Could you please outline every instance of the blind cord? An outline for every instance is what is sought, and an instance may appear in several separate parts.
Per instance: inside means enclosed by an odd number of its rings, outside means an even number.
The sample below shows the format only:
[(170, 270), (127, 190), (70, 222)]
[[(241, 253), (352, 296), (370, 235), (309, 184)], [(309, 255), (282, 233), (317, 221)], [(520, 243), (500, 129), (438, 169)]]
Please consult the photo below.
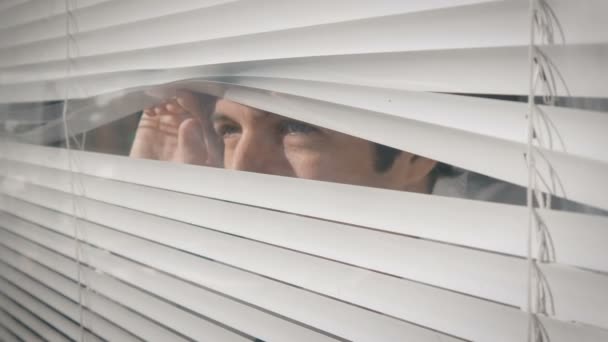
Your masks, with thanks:
[[(85, 341), (84, 317), (83, 304), (83, 283), (81, 265), (81, 243), (79, 234), (77, 212), (77, 197), (76, 193), (74, 171), (73, 166), (74, 160), (71, 151), (71, 147), (69, 128), (67, 121), (67, 117), (69, 97), (69, 88), (71, 77), (71, 52), (70, 47), (72, 39), (71, 27), (72, 11), (70, 7), (70, 0), (65, 0), (66, 24), (66, 72), (64, 82), (64, 95), (62, 112), (62, 116), (64, 135), (68, 157), (68, 163), (70, 178), (70, 191), (72, 198), (72, 222), (74, 229), (75, 252), (77, 271), (78, 299), (78, 309), (79, 339), (81, 342)], [(80, 147), (84, 149), (84, 139)]]
[[(529, 67), (528, 124), (527, 147), (526, 159), (528, 166), (527, 206), (529, 215), (528, 224), (527, 249), (528, 271), (528, 290), (527, 310), (529, 314), (528, 327), (528, 342), (538, 342), (549, 341), (549, 337), (537, 315), (555, 315), (553, 297), (548, 282), (541, 269), (540, 264), (553, 261), (555, 256), (554, 246), (547, 226), (537, 208), (550, 209), (553, 195), (560, 191), (565, 194), (558, 177), (542, 149), (554, 149), (554, 134), (561, 147), (565, 151), (565, 145), (555, 126), (536, 103), (536, 90), (539, 85), (542, 90), (542, 104), (554, 106), (558, 90), (558, 80), (569, 96), (569, 91), (562, 76), (546, 54), (538, 46), (555, 43), (556, 26), (561, 39), (565, 44), (565, 36), (556, 14), (545, 0), (530, 0), (529, 14), (530, 19)], [(546, 176), (537, 167), (542, 162), (548, 171)]]
[(532, 115), (534, 111), (534, 54), (535, 32), (535, 0), (530, 0), (529, 10), (530, 22), (529, 62), (529, 83), (528, 106), (528, 113), (526, 116), (528, 121), (527, 138), (527, 147), (526, 158), (528, 169), (528, 182), (527, 193), (528, 223), (527, 246), (528, 277), (527, 298), (528, 325), (528, 342), (535, 342), (534, 333), (536, 323), (535, 318), (533, 304), (533, 294), (534, 262), (532, 255), (534, 209), (532, 199), (532, 190), (534, 186), (534, 160), (532, 152), (533, 122)]

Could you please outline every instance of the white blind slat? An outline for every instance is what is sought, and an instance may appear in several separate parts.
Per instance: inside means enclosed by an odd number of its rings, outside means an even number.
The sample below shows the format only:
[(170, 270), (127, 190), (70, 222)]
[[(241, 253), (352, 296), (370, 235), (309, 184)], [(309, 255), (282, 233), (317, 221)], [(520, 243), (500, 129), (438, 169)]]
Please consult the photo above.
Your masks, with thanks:
[[(162, 323), (173, 328), (177, 331), (194, 340), (201, 340), (212, 337), (225, 341), (244, 341), (248, 339), (220, 328), (202, 318), (187, 311), (182, 310), (173, 304), (159, 299), (137, 288), (129, 286), (105, 274), (101, 274), (83, 265), (81, 276), (88, 281), (88, 285), (93, 290), (101, 293), (135, 311), (141, 311)], [(71, 267), (74, 261), (16, 236), (6, 236), (6, 241), (11, 242), (10, 246), (16, 253), (6, 247), (2, 247), (0, 252), (4, 260), (12, 261), (11, 254), (19, 253), (73, 280), (77, 280), (77, 271), (75, 267)], [(95, 309), (99, 308), (94, 303), (88, 302)], [(156, 336), (162, 338), (162, 334)]]
[[(121, 248), (119, 254), (147, 265), (246, 302), (253, 304), (292, 319), (349, 339), (356, 337), (361, 340), (389, 339), (400, 336), (414, 336), (422, 341), (431, 341), (436, 338), (438, 333), (432, 332), (416, 326), (327, 298), (249, 273), (245, 272), (169, 248), (154, 244), (145, 244), (143, 240), (130, 237), (122, 233), (115, 232), (97, 225), (87, 225), (87, 230), (96, 236), (96, 242), (103, 248), (107, 248), (111, 240), (119, 237), (124, 248)], [(107, 273), (120, 277), (134, 277), (140, 273), (135, 270), (133, 276), (115, 272), (117, 261), (103, 256), (98, 252), (87, 249), (92, 261)], [(45, 233), (44, 229), (39, 228), (35, 231), (27, 230), (21, 223), (21, 229), (17, 231), (10, 228), (5, 228), (30, 239), (53, 239), (54, 246), (61, 246), (61, 237)], [(176, 289), (175, 281), (171, 277), (156, 275), (153, 279), (164, 286)], [(244, 322), (234, 327), (242, 330), (246, 328)], [(272, 332), (264, 331), (262, 336), (254, 335), (263, 338)], [(133, 248), (138, 248), (139, 252), (133, 253), (127, 250)], [(359, 327), (353, 327), (351, 322), (358, 322)], [(62, 253), (71, 253), (64, 246)], [(174, 268), (176, 264), (183, 265), (180, 269)], [(197, 269), (195, 274), (188, 269)]]
[[(56, 15), (65, 13), (66, 0), (47, 0), (45, 1), (26, 1), (19, 5), (10, 7), (0, 11), (0, 29), (4, 29), (15, 26), (27, 24), (39, 20)], [(82, 8), (109, 1), (115, 1), (113, 0), (78, 0), (78, 7)]]
[[(121, 198), (133, 197), (132, 201), (121, 201), (122, 206), (132, 207), (134, 203), (146, 203), (137, 209), (167, 207), (167, 211), (159, 214), (166, 215), (176, 209), (189, 214), (199, 208), (204, 208), (202, 216), (195, 221), (198, 225), (323, 257), (425, 283), (520, 307), (526, 306), (526, 276), (527, 264), (525, 260), (387, 234), (331, 223), (217, 201), (192, 198), (181, 198), (170, 193), (155, 193), (143, 188), (134, 188), (131, 192), (125, 184), (113, 184), (105, 181), (102, 187), (115, 194), (120, 186)], [(87, 219), (138, 236), (275, 278), (291, 282), (290, 270), (298, 269), (301, 277), (313, 279), (315, 274), (324, 274), (320, 269), (316, 270), (309, 264), (314, 261), (289, 251), (281, 251), (274, 248), (157, 217), (81, 199), (78, 203), (86, 213)], [(608, 277), (561, 266), (543, 265), (542, 269), (551, 288), (556, 317), (565, 320), (576, 320), (608, 327), (608, 322), (602, 318), (608, 316), (608, 297), (603, 289), (608, 288)], [(26, 187), (17, 192), (17, 197), (67, 213), (71, 213), (71, 198), (61, 193), (40, 191)], [(19, 204), (11, 205), (8, 198), (5, 206), (16, 214), (42, 225), (50, 225), (57, 213), (40, 211), (35, 207)], [(96, 194), (84, 179), (79, 181), (86, 194), (95, 198)], [(171, 226), (176, 235), (171, 237), (166, 236), (166, 226)], [(224, 251), (236, 249), (246, 254), (234, 252), (227, 255)], [(419, 259), (415, 266), (403, 261)], [(257, 255), (257, 259), (247, 259), (249, 253)], [(288, 272), (279, 276), (277, 269), (284, 269)], [(283, 266), (289, 259), (293, 264)], [(577, 287), (582, 291), (570, 291)], [(150, 198), (163, 199), (157, 202)], [(20, 195), (30, 191), (31, 195)], [(332, 271), (326, 271), (328, 278)], [(306, 287), (302, 282), (296, 285)], [(56, 181), (60, 176), (52, 176)], [(481, 289), (479, 283), (486, 284)], [(110, 196), (103, 199), (109, 202)], [(303, 275), (310, 271), (309, 277)]]
[[(18, 272), (0, 264), (2, 271), (2, 287), (5, 294), (36, 313), (50, 325), (60, 331), (72, 340), (79, 340), (81, 336), (79, 324), (79, 309), (78, 304), (51, 290), (42, 284), (27, 278)], [(87, 310), (83, 310), (83, 322), (87, 322), (87, 328), (93, 328), (94, 335), (86, 330), (83, 337), (88, 341), (117, 340), (126, 341), (139, 341), (136, 337), (108, 322)], [(67, 337), (61, 336), (58, 340), (64, 341)], [(48, 338), (45, 332), (42, 336)]]
[[(82, 174), (165, 189), (200, 196), (235, 202), (404, 234), (418, 237), (520, 256), (526, 256), (525, 244), (520, 243), (526, 238), (527, 213), (526, 208), (414, 194), (410, 193), (296, 179), (202, 167), (128, 158), (87, 152), (71, 151), (78, 164), (77, 170)], [(556, 262), (604, 271), (608, 271), (608, 265), (603, 255), (603, 241), (608, 240), (607, 219), (603, 217), (552, 211), (543, 211), (543, 216), (552, 237), (554, 249), (561, 251), (556, 256)], [(40, 147), (29, 145), (11, 144), (2, 157), (42, 166), (68, 170), (67, 152), (61, 149)], [(52, 172), (54, 176), (41, 174), (37, 168), (21, 164), (5, 163), (5, 176), (12, 167), (15, 174), (28, 175), (30, 183), (41, 181), (41, 185), (67, 191), (69, 183), (57, 183), (63, 178), (60, 173), (45, 169), (45, 173)], [(193, 213), (182, 213), (175, 211), (166, 214), (186, 222), (193, 219)], [(100, 198), (111, 203), (121, 199), (111, 194)], [(103, 191), (105, 184), (101, 181), (97, 188)], [(436, 215), (437, 208), (441, 208), (442, 215)], [(166, 174), (175, 174), (179, 177), (165, 177)], [(500, 221), (495, 220), (496, 216), (503, 217)], [(444, 227), (450, 227), (448, 235)], [(144, 210), (143, 205), (134, 207)], [(130, 189), (127, 185), (120, 191)], [(334, 199), (328, 204), (327, 198)]]
[[(303, 341), (329, 341), (334, 339), (301, 326), (284, 320), (244, 304), (239, 303), (204, 289), (146, 267), (109, 254), (105, 251), (93, 247), (83, 246), (83, 250), (90, 259), (89, 265), (121, 280), (147, 290), (152, 293), (193, 311), (239, 330), (261, 338), (265, 340), (279, 340), (288, 335), (292, 340)], [(24, 237), (62, 254), (73, 256), (71, 242), (64, 237), (57, 234), (53, 234), (39, 227), (37, 231), (32, 231), (33, 226), (27, 225), (23, 221), (19, 230), (13, 230), (9, 227), (4, 226), (5, 230), (0, 231), (2, 238), (14, 245), (19, 245), (19, 239), (9, 235), (8, 231)], [(242, 341), (242, 337), (223, 329), (219, 331), (205, 327), (206, 336), (215, 336), (228, 341)], [(173, 263), (171, 268), (175, 270), (175, 265), (181, 265), (182, 272), (188, 272), (187, 265)], [(26, 250), (19, 248), (19, 252), (40, 261), (33, 255), (28, 255)], [(220, 285), (224, 286), (235, 283), (227, 282)]]
[[(306, 270), (315, 265), (314, 275), (297, 280), (291, 272), (285, 272), (287, 282), (299, 281), (298, 286), (309, 288), (386, 313), (422, 324), (466, 338), (470, 338), (472, 333), (479, 339), (485, 340), (495, 335), (496, 329), (506, 329), (500, 335), (511, 339), (517, 337), (509, 335), (518, 330), (514, 327), (525, 322), (525, 313), (494, 304), (409, 282), (386, 277), (361, 270), (357, 271), (346, 266), (333, 265), (319, 259), (313, 265), (309, 262), (307, 267), (299, 266), (294, 268)], [(87, 225), (87, 236), (99, 243), (108, 242), (102, 246), (130, 258), (143, 262), (171, 273), (178, 272), (171, 265), (179, 264), (185, 267), (199, 270), (209, 277), (213, 274), (213, 279), (221, 279), (226, 276), (226, 270), (221, 271), (214, 265), (197, 258), (155, 245), (143, 244), (136, 239), (126, 236), (116, 237), (118, 233), (107, 231), (106, 234), (101, 226)], [(437, 301), (436, 305), (447, 306), (459, 310), (459, 315), (462, 319), (455, 322), (452, 312), (444, 312), (452, 318), (442, 319), (448, 324), (439, 326), (436, 319), (439, 313), (429, 307), (428, 311), (421, 311), (419, 300), (427, 303)], [(253, 298), (241, 289), (229, 288), (217, 287), (217, 291), (238, 291), (231, 295), (261, 305), (259, 291)], [(217, 283), (209, 283), (208, 279), (194, 274), (183, 274), (182, 277), (213, 288)], [(564, 337), (562, 330), (577, 329), (573, 326), (565, 329), (562, 322), (551, 321), (549, 325), (555, 325), (556, 338)], [(326, 281), (314, 281), (318, 277), (335, 279), (337, 289), (349, 288), (349, 292), (330, 292), (334, 287)], [(468, 323), (483, 321), (485, 326), (492, 327), (492, 333), (481, 331), (478, 327), (472, 328)], [(602, 330), (592, 329), (587, 332), (579, 332), (599, 338)], [(233, 282), (247, 284), (254, 280), (244, 278), (237, 281), (235, 273), (230, 278)], [(151, 255), (163, 255), (162, 260), (149, 260)], [(115, 249), (115, 241), (122, 241), (121, 251)], [(272, 283), (266, 283), (263, 288), (272, 287)], [(276, 287), (272, 292), (278, 294), (280, 290)], [(461, 334), (469, 334), (464, 336), (455, 334), (454, 329)], [(388, 294), (381, 298), (377, 294)], [(505, 322), (512, 324), (505, 328)], [(295, 267), (284, 266), (290, 270)], [(39, 237), (42, 231), (34, 235)], [(292, 304), (295, 297), (291, 295)], [(410, 308), (416, 308), (414, 313)], [(298, 315), (293, 312), (289, 315)], [(19, 232), (23, 234), (23, 228)]]
[[(527, 58), (528, 49), (525, 45), (510, 47), (401, 52), (397, 53), (381, 53), (293, 58), (210, 65), (163, 70), (127, 70), (105, 74), (104, 69), (97, 69), (80, 76), (77, 69), (70, 85), (63, 82), (65, 75), (65, 67), (52, 68), (47, 65), (38, 65), (13, 68), (0, 75), (0, 82), (5, 84), (0, 102), (42, 101), (62, 98), (68, 86), (71, 98), (87, 97), (138, 86), (161, 84), (186, 79), (225, 76), (248, 76), (284, 78), (339, 83), (371, 87), (410, 90), (461, 93), (519, 94), (526, 95), (528, 90)], [(547, 46), (542, 50), (555, 66), (564, 82), (558, 81), (556, 85), (559, 94), (588, 97), (606, 97), (605, 81), (608, 77), (606, 67), (607, 44), (581, 45)], [(116, 65), (98, 64), (97, 68), (108, 68)], [(539, 88), (539, 94), (545, 91)]]
[[(35, 326), (38, 321), (35, 321), (35, 317), (30, 314), (23, 318), (23, 323), (17, 320), (11, 316), (8, 312), (4, 311), (4, 309), (0, 309), (0, 324), (7, 328), (21, 341), (43, 342), (44, 340), (38, 335), (37, 335), (24, 325), (25, 324), (28, 326)], [(6, 300), (4, 295), (0, 295), (1, 300), (5, 301)]]
[(0, 324), (0, 340), (8, 342), (20, 342), (20, 341), (17, 336), (12, 333), (11, 331)]
[[(344, 22), (347, 27), (360, 25), (349, 22), (379, 17), (396, 16), (416, 17), (421, 11), (445, 7), (453, 7), (457, 10), (462, 5), (489, 2), (494, 0), (465, 0), (447, 1), (443, 0), (399, 2), (384, 0), (373, 2), (359, 2), (357, 6), (346, 0), (295, 2), (286, 2), (278, 0), (269, 0), (261, 3), (256, 1), (240, 1), (181, 13), (80, 34), (74, 32), (78, 57), (101, 55), (216, 40), (220, 39), (282, 31), (327, 25), (339, 26)], [(65, 58), (65, 37), (0, 50), (0, 67), (4, 67), (61, 60)], [(466, 6), (460, 15), (471, 15), (475, 10)], [(118, 38), (109, 43), (106, 37), (113, 36)], [(39, 53), (35, 58), (31, 53)], [(361, 23), (366, 28), (369, 24)]]
[(58, 331), (64, 330), (73, 323), (63, 317), (57, 312), (46, 307), (35, 299), (22, 291), (19, 288), (8, 282), (2, 277), (0, 277), (0, 307), (11, 315), (11, 316), (25, 325), (36, 334), (46, 340), (54, 342), (64, 342), (70, 340), (65, 336)]
[[(232, 77), (228, 76), (208, 79), (251, 88), (298, 96), (385, 114), (465, 131), (486, 136), (490, 138), (507, 140), (525, 144), (525, 132), (527, 123), (525, 119), (526, 103), (503, 101), (464, 96), (374, 88), (332, 83), (316, 82), (278, 78), (256, 77), (244, 76)], [(608, 126), (608, 116), (600, 112), (545, 106), (540, 106), (552, 126), (552, 131), (539, 131), (539, 135), (554, 136), (561, 142), (546, 148), (600, 161), (608, 162), (608, 152), (599, 147), (608, 144), (608, 140), (602, 129)], [(82, 109), (72, 115), (85, 117), (72, 119), (85, 121), (87, 114), (78, 112), (86, 111)], [(78, 87), (83, 88), (82, 84), (78, 81)], [(563, 142), (568, 142), (566, 147)]]
[[(523, 186), (527, 186), (528, 171), (524, 156), (528, 148), (523, 144), (464, 131), (384, 114), (285, 94), (281, 94), (223, 83), (204, 81), (189, 81), (173, 87), (183, 87), (222, 96), (233, 101), (331, 129), (461, 167), (476, 172)], [(538, 159), (536, 168), (540, 176), (547, 184), (556, 183), (551, 191), (554, 195), (602, 208), (608, 208), (608, 197), (602, 194), (608, 192), (608, 183), (600, 181), (608, 170), (608, 163), (540, 148), (544, 158)], [(73, 134), (84, 131), (92, 127), (91, 115), (75, 121)], [(129, 106), (146, 100), (135, 96)], [(606, 121), (602, 116), (591, 114), (595, 121)], [(57, 122), (55, 135), (61, 135), (61, 126)], [(409, 139), (402, 139), (405, 133)]]
[[(97, 294), (98, 284), (91, 284), (92, 280), (89, 272), (84, 275), (85, 283), (90, 289), (94, 288), (96, 292), (85, 291), (83, 305), (93, 312), (101, 315), (116, 324), (120, 325), (139, 337), (147, 341), (187, 341), (183, 338), (157, 324), (144, 319), (123, 307), (128, 300), (119, 300), (120, 305)], [(54, 272), (47, 269), (16, 253), (5, 247), (0, 245), (0, 255), (4, 264), (0, 264), (4, 276), (15, 284), (27, 283), (33, 281), (16, 272), (16, 268), (28, 276), (58, 292), (74, 301), (78, 301), (79, 292), (76, 284)], [(115, 329), (104, 322), (97, 319), (85, 319), (83, 323), (91, 332), (100, 331), (100, 335), (104, 336), (104, 329)], [(63, 266), (67, 270), (76, 270), (74, 263), (70, 262)], [(119, 291), (118, 297), (125, 292), (125, 287), (114, 289)], [(75, 335), (71, 338), (79, 339), (79, 335)], [(147, 300), (154, 298), (150, 296)], [(5, 265), (10, 265), (13, 269)], [(48, 297), (44, 296), (43, 300)]]
[[(78, 23), (71, 29), (80, 32), (86, 32), (112, 26), (136, 22), (152, 18), (165, 16), (176, 13), (191, 11), (195, 9), (222, 4), (233, 0), (176, 0), (171, 2), (138, 0), (123, 0), (119, 1), (84, 1), (70, 2), (70, 19)], [(54, 15), (16, 26), (0, 28), (0, 48), (42, 41), (54, 38), (64, 39), (66, 32), (66, 24), (65, 3), (58, 1), (63, 7), (63, 11), (48, 13)]]
[[(133, 64), (139, 69), (160, 69), (244, 61), (311, 56), (471, 48), (515, 46), (526, 46), (529, 38), (527, 4), (519, 1), (506, 1), (484, 4), (369, 19), (250, 35), (179, 44), (175, 44), (176, 35), (164, 36), (168, 45), (162, 45), (162, 39), (155, 35), (145, 35), (162, 47), (135, 50), (110, 53), (98, 49), (105, 45), (111, 48), (117, 44), (105, 44), (108, 34), (102, 35), (100, 40), (91, 43), (91, 51), (87, 52), (83, 42), (79, 42), (78, 54), (72, 54), (71, 76), (94, 73), (133, 70)], [(606, 2), (598, 0), (589, 1), (588, 6), (578, 6), (567, 0), (556, 0), (554, 8), (560, 18), (565, 17), (561, 22), (567, 34), (568, 44), (595, 44), (608, 42), (608, 38), (601, 34), (606, 24), (599, 12), (605, 11)], [(50, 63), (43, 68), (58, 68), (65, 74), (65, 48), (57, 49), (57, 43), (44, 45), (37, 45), (7, 50), (0, 53), (5, 69), (32, 63)], [(214, 26), (213, 35), (221, 33), (220, 29), (235, 29)], [(585, 17), (585, 25), (581, 25), (576, 19)], [(128, 45), (128, 49), (137, 49), (138, 43)], [(411, 32), (425, 32), (412, 36)], [(146, 39), (142, 39), (139, 44), (146, 44)], [(54, 48), (56, 56), (50, 54)], [(122, 34), (112, 33), (116, 37)], [(36, 65), (27, 65), (30, 69)]]
[[(393, 1), (316, 0), (288, 2), (280, 0), (176, 0), (172, 2), (137, 0), (7, 0), (0, 4), (0, 132), (0, 224), (0, 339), (38, 341), (88, 340), (339, 341), (461, 341), (510, 342), (541, 338), (555, 342), (608, 342), (608, 229), (608, 195), (608, 140), (605, 108), (608, 46), (608, 1), (532, 0), (431, 0)], [(528, 186), (528, 198), (549, 194), (557, 199), (547, 208), (526, 207), (259, 174), (23, 144), (55, 145), (123, 118), (171, 98), (179, 88), (218, 97), (452, 165), (476, 177), (489, 176), (514, 197)], [(466, 197), (481, 197), (476, 188)], [(538, 328), (543, 336), (530, 337)]]

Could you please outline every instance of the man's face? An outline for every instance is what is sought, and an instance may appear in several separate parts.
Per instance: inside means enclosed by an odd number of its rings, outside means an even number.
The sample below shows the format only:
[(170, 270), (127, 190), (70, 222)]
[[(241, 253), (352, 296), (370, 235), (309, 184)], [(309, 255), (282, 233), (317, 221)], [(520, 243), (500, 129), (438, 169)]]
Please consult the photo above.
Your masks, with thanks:
[(387, 175), (377, 172), (374, 168), (375, 149), (370, 142), (344, 134), (245, 106), (228, 100), (223, 99), (218, 101), (212, 119), (214, 129), (224, 144), (224, 168), (302, 178), (378, 187), (390, 187), (387, 183)]

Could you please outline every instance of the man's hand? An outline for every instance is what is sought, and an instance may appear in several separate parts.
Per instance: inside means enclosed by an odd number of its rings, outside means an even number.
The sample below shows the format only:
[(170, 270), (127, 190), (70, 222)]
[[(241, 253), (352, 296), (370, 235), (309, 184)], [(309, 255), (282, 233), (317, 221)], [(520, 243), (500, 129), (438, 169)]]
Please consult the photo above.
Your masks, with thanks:
[(216, 99), (209, 96), (199, 96), (187, 91), (178, 91), (177, 96), (155, 107), (144, 110), (135, 137), (130, 156), (138, 158), (153, 159), (209, 166), (222, 166), (222, 147), (209, 121), (209, 116), (214, 110)]

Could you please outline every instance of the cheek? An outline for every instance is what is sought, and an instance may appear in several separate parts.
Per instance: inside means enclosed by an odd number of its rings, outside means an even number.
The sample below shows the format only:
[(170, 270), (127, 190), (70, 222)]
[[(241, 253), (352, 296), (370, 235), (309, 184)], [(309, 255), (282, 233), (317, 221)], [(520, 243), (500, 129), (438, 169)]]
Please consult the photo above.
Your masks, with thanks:
[(378, 186), (378, 175), (373, 168), (373, 152), (369, 142), (355, 140), (351, 138), (343, 144), (325, 144), (324, 148), (316, 149), (286, 149), (286, 154), (290, 162), (296, 173), (297, 177), (317, 180), (368, 186)]
[(285, 156), (287, 160), (294, 172), (295, 177), (308, 179), (325, 180), (327, 171), (325, 171), (326, 163), (322, 152), (314, 150), (295, 147), (288, 147), (286, 146), (284, 150), (285, 152)]

